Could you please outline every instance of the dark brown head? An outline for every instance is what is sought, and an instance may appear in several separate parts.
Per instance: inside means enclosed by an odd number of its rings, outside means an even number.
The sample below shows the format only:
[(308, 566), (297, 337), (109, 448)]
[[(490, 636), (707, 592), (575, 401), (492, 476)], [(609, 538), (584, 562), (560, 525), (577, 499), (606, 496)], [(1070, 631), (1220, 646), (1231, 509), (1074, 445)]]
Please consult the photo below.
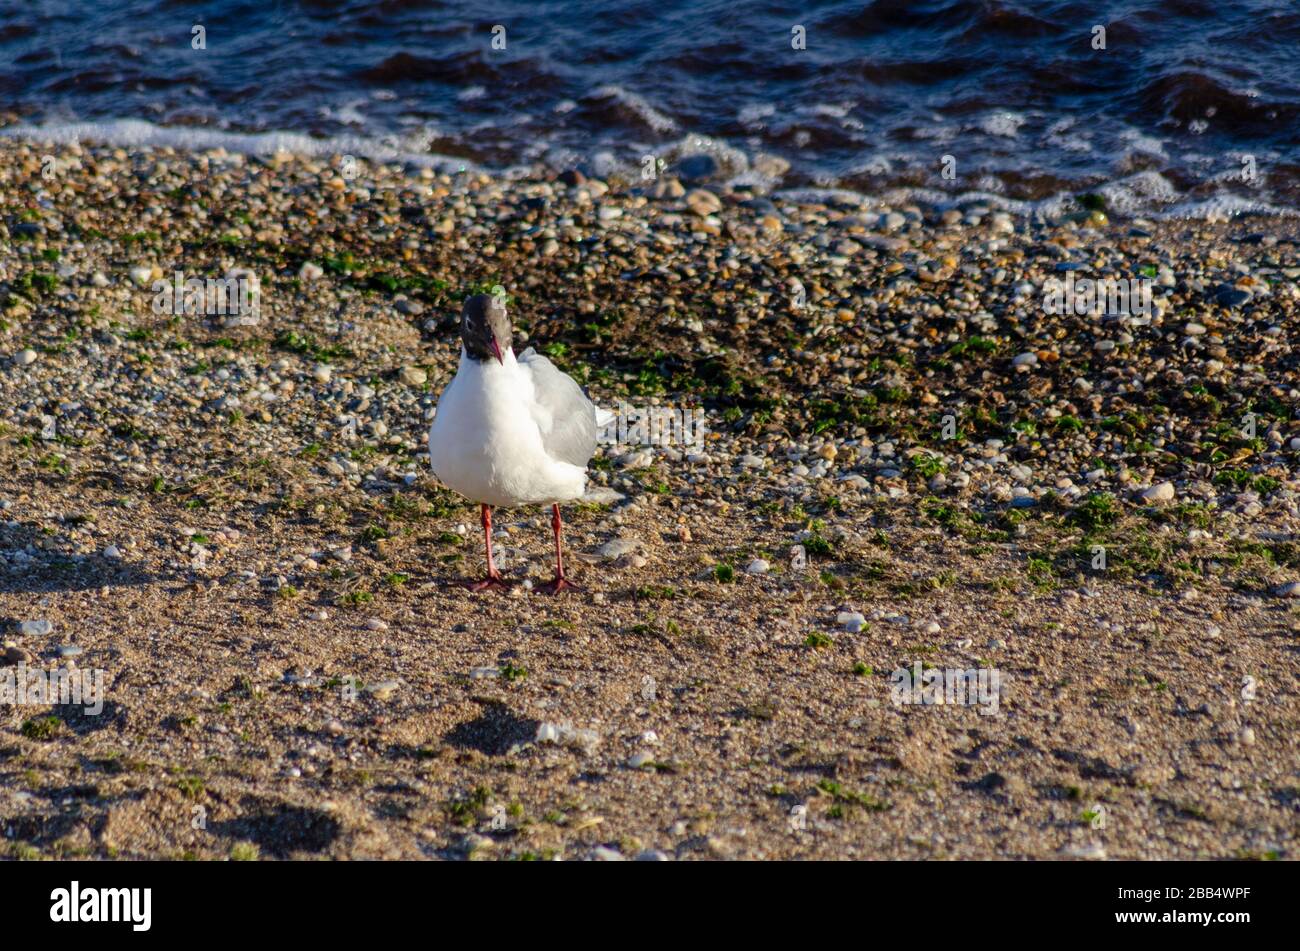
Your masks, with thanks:
[(473, 359), (481, 361), (493, 358), (502, 364), (504, 352), (512, 346), (512, 330), (503, 298), (487, 294), (478, 294), (465, 300), (462, 311), (461, 336), (467, 354)]

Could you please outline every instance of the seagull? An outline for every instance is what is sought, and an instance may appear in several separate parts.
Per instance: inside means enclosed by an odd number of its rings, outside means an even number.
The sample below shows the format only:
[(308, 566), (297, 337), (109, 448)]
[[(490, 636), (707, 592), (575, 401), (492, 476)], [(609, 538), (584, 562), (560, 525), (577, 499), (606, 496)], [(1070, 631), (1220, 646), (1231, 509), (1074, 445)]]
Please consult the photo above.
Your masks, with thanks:
[(586, 467), (597, 445), (598, 411), (575, 381), (530, 347), (516, 358), (512, 348), (512, 328), (502, 296), (482, 294), (469, 297), (463, 304), (460, 330), (462, 345), (457, 373), (440, 396), (428, 440), (430, 463), (436, 477), (446, 486), (480, 505), (488, 572), (483, 579), (466, 585), (472, 590), (505, 590), (512, 586), (494, 566), (491, 507), (551, 504), (555, 549), (555, 578), (541, 589), (552, 595), (566, 589), (582, 590), (568, 580), (563, 566), (560, 503), (583, 496), (586, 484)]

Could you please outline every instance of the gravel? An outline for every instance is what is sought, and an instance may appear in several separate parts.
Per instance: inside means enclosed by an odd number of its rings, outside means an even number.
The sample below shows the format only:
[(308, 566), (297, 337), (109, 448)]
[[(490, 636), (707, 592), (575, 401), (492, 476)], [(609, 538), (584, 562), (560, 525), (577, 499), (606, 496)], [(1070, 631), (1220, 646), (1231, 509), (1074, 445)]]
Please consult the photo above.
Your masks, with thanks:
[[(980, 198), (939, 210), (871, 197), (853, 203), (676, 181), (624, 182), (523, 171), (509, 178), (367, 163), (347, 182), (331, 158), (0, 142), (0, 617), (48, 621), (45, 631), (12, 625), (6, 665), (50, 654), (52, 635), (75, 642), (106, 671), (105, 729), (22, 729), (55, 708), (0, 705), (0, 729), (22, 762), (40, 762), (38, 795), (7, 813), (17, 833), (2, 848), (137, 858), (228, 857), (236, 829), (254, 830), (263, 853), (308, 858), (587, 856), (617, 843), (619, 855), (764, 858), (1293, 857), (1297, 718), (1292, 607), (1300, 566), (1296, 223), (1269, 219), (1270, 244), (1242, 240), (1260, 222), (1130, 222), (1069, 212), (1027, 220)], [(523, 344), (543, 348), (605, 407), (653, 402), (701, 407), (707, 427), (699, 444), (602, 446), (585, 500), (564, 507), (567, 563), (582, 590), (551, 599), (520, 584), (508, 594), (468, 594), (457, 583), (482, 571), (477, 508), (436, 486), (422, 453), (438, 394), (455, 369), (458, 301), (498, 283), (512, 296)], [(1152, 315), (1045, 314), (1041, 287), (1065, 262), (1107, 277), (1154, 276)], [(261, 321), (231, 326), (223, 315), (154, 313), (151, 282), (174, 272), (214, 279), (244, 267), (258, 278)], [(889, 676), (918, 662), (936, 670), (999, 669), (1008, 685), (995, 716), (955, 705), (894, 705)], [(498, 511), (508, 576), (534, 585), (549, 578), (552, 553), (547, 512)], [(90, 782), (97, 791), (67, 820), (50, 802)], [(1083, 803), (1105, 801), (1112, 821), (1101, 833), (1081, 821)], [(59, 158), (56, 184), (39, 177), (47, 149)], [(194, 804), (213, 814), (206, 832), (189, 825)]]

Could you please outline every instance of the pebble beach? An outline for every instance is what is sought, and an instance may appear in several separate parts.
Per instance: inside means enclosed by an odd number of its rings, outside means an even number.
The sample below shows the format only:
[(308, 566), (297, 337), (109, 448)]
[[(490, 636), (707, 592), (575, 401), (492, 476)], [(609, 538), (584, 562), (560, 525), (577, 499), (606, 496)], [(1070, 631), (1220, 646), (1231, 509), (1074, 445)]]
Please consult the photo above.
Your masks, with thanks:
[[(570, 859), (823, 858), (1294, 858), (1300, 783), (1300, 417), (1300, 218), (1162, 219), (1120, 216), (1094, 195), (1055, 215), (1026, 217), (977, 199), (941, 209), (816, 188), (766, 193), (664, 168), (649, 179), (516, 169), (509, 174), (340, 156), (55, 143), (0, 137), (0, 606), (6, 668), (103, 671), (104, 709), (0, 701), (0, 847), (13, 857)], [(436, 484), (423, 445), (439, 392), (456, 370), (460, 300), (482, 291), (506, 294), (519, 337), (575, 377), (602, 407), (688, 407), (706, 422), (698, 444), (606, 444), (592, 463), (589, 496), (564, 512), (577, 594), (551, 599), (530, 589), (550, 577), (549, 519), (541, 509), (496, 514), (502, 571), (523, 583), (508, 595), (470, 595), (454, 584), (482, 568), (477, 508)], [(997, 670), (1002, 687), (996, 710), (893, 702), (898, 670)], [(159, 308), (155, 284), (241, 274), (256, 282), (258, 313), (240, 319)], [(1143, 281), (1151, 303), (1140, 312), (1048, 312), (1045, 294), (1066, 279)]]

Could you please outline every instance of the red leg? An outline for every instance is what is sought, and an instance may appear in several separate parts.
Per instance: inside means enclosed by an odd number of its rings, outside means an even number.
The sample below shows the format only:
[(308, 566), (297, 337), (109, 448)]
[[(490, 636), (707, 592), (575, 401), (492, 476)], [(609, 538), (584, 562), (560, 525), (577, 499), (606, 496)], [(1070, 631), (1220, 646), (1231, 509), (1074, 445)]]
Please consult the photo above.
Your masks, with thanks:
[(507, 590), (514, 584), (505, 580), (497, 569), (494, 562), (492, 544), (492, 532), (491, 509), (484, 503), (481, 507), (481, 518), (485, 541), (487, 569), (487, 576), (480, 581), (464, 583), (473, 592), (488, 589)]
[(561, 535), (562, 527), (562, 521), (559, 507), (557, 502), (553, 507), (552, 525), (554, 533), (556, 557), (556, 575), (553, 581), (545, 585), (541, 586), (541, 590), (553, 595), (558, 593), (562, 590), (569, 589), (579, 591), (583, 589), (567, 580), (564, 570), (563, 564)]

